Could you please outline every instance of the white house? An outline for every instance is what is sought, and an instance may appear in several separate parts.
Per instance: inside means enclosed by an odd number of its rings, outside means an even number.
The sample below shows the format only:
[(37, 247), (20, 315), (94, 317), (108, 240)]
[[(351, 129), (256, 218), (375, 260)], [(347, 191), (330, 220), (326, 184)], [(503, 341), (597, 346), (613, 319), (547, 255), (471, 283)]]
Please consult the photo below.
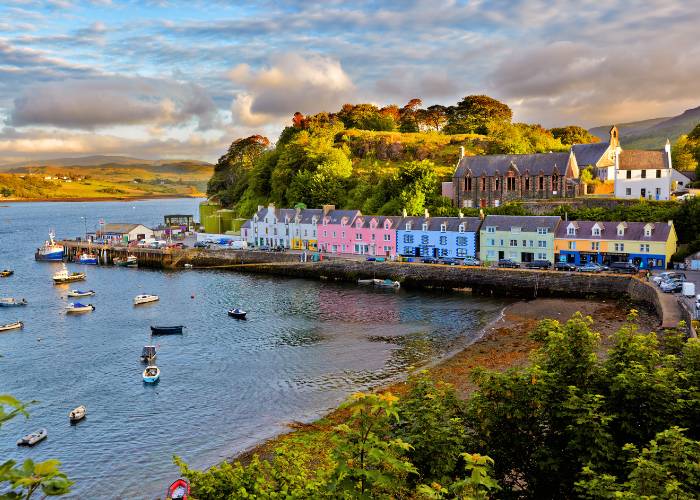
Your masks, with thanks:
[(688, 184), (691, 183), (691, 179), (687, 176), (680, 172), (672, 168), (672, 188), (674, 192), (683, 191), (688, 191)]
[(614, 193), (616, 198), (633, 199), (643, 198), (654, 200), (669, 200), (674, 190), (670, 143), (668, 139), (664, 150), (648, 151), (644, 150), (622, 150), (617, 152), (615, 158), (615, 182)]
[(323, 209), (278, 209), (271, 202), (267, 207), (259, 206), (257, 211), (249, 222), (242, 227), (242, 237), (252, 246), (267, 246), (274, 247), (279, 246), (292, 249), (317, 250), (318, 246), (318, 237), (317, 226), (322, 217)]
[(155, 236), (155, 231), (141, 224), (115, 223), (108, 223), (101, 226), (101, 229), (94, 234), (94, 238), (109, 241), (121, 241), (125, 243), (134, 241), (138, 241), (146, 239), (153, 239)]
[(609, 142), (603, 142), (584, 144), (574, 144), (571, 148), (580, 171), (588, 167), (592, 168), (595, 177), (603, 181), (612, 181), (614, 177), (615, 161), (615, 155), (620, 151), (619, 134), (617, 127), (613, 125), (609, 132)]

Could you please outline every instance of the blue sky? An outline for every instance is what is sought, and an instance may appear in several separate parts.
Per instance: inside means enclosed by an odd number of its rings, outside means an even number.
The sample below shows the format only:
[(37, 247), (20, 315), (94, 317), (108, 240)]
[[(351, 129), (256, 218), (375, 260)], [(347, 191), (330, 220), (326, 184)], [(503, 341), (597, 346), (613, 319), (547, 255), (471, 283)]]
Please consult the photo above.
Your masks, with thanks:
[(696, 33), (700, 22), (700, 4), (673, 0), (625, 1), (417, 1), (291, 1), (227, 2), (27, 0), (0, 0), (0, 161), (9, 162), (33, 158), (95, 154), (122, 154), (153, 158), (198, 158), (214, 161), (234, 138), (260, 132), (274, 140), (295, 111), (306, 113), (338, 109), (344, 102), (403, 103), (417, 96), (427, 104), (453, 104), (465, 95), (482, 92), (507, 102), (514, 110), (516, 120), (552, 126), (571, 124), (590, 126), (677, 114), (700, 103), (700, 44)]

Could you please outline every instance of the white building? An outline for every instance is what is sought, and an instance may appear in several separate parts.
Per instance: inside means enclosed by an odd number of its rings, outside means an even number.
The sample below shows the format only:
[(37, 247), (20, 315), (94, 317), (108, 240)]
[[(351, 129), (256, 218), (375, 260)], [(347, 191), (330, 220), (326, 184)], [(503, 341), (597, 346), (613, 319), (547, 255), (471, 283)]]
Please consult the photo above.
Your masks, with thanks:
[(242, 227), (242, 237), (252, 246), (282, 247), (287, 248), (314, 251), (318, 249), (318, 232), (317, 227), (323, 215), (323, 209), (278, 209), (271, 203), (268, 207), (260, 206), (249, 222)]
[(93, 238), (108, 241), (128, 243), (128, 242), (153, 239), (155, 236), (155, 231), (141, 224), (115, 223), (108, 223), (101, 226), (100, 230), (95, 233)]
[(667, 141), (665, 148), (659, 151), (633, 150), (626, 150), (618, 151), (615, 158), (615, 182), (614, 193), (616, 198), (633, 199), (669, 200), (674, 189), (670, 142)]

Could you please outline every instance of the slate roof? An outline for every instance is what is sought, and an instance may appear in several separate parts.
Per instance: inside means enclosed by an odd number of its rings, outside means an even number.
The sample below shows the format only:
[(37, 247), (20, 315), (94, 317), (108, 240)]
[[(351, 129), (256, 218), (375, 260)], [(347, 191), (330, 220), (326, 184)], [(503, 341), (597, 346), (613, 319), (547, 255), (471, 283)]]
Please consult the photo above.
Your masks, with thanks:
[(662, 150), (624, 150), (619, 153), (618, 166), (619, 170), (664, 169), (670, 168), (667, 153)]
[(403, 218), (399, 216), (373, 216), (369, 215), (367, 216), (362, 216), (364, 220), (362, 227), (365, 228), (370, 228), (370, 224), (373, 218), (377, 220), (377, 227), (383, 228), (385, 220), (390, 220), (391, 224), (390, 229), (396, 230), (400, 224)]
[(101, 232), (105, 233), (126, 234), (128, 233), (137, 227), (143, 224), (123, 223), (107, 223), (106, 225), (105, 223)]
[[(578, 228), (575, 236), (567, 235), (567, 228), (571, 221), (562, 221), (556, 231), (556, 238), (569, 239), (602, 240), (616, 240), (618, 241), (629, 240), (663, 242), (667, 241), (672, 227), (665, 222), (650, 223), (654, 226), (650, 237), (644, 237), (644, 227), (648, 224), (644, 222), (623, 222), (626, 227), (624, 236), (617, 236), (617, 226), (622, 222), (612, 221), (575, 221)], [(596, 223), (604, 228), (599, 236), (593, 236), (592, 229)]]
[(241, 229), (244, 229), (251, 228), (251, 220), (247, 220), (241, 225)]
[(423, 217), (406, 217), (401, 220), (397, 229), (402, 230), (406, 230), (406, 223), (411, 221), (413, 231), (422, 231), (423, 222), (428, 222), (428, 231), (440, 232), (442, 224), (446, 224), (446, 231), (451, 232), (458, 232), (460, 225), (464, 223), (464, 232), (478, 232), (481, 221), (479, 217), (431, 217), (427, 218)]
[(571, 147), (571, 150), (576, 158), (578, 166), (582, 168), (591, 165), (596, 165), (606, 153), (610, 145), (610, 142), (598, 142), (600, 143), (580, 144), (576, 144)]
[(692, 182), (696, 181), (697, 180), (697, 176), (695, 171), (681, 171), (683, 172), (679, 172), (684, 175)]
[[(316, 216), (320, 224), (323, 213), (323, 209), (302, 209), (300, 215), (301, 214), (300, 223), (305, 224), (311, 224), (313, 216)], [(279, 222), (284, 222), (288, 216), (290, 222), (294, 222), (297, 214), (297, 210), (288, 208), (274, 208), (274, 214), (278, 221)], [(259, 221), (263, 220), (269, 214), (269, 207), (264, 207), (256, 213)]]
[(467, 171), (471, 170), (472, 176), (478, 177), (484, 176), (505, 175), (512, 163), (522, 175), (527, 171), (533, 175), (542, 172), (546, 175), (551, 175), (557, 170), (560, 175), (565, 175), (570, 155), (569, 151), (559, 153), (517, 154), (495, 155), (466, 156), (461, 159), (455, 172), (455, 177), (464, 177)]
[(558, 225), (561, 221), (561, 218), (557, 216), (515, 216), (493, 215), (487, 215), (482, 225), (482, 230), (486, 230), (486, 227), (495, 226), (497, 231), (509, 231), (513, 227), (520, 227), (522, 232), (536, 232), (538, 228), (545, 227), (549, 229), (549, 233), (554, 233)]
[(343, 217), (348, 217), (348, 226), (354, 222), (355, 218), (361, 215), (361, 212), (358, 210), (330, 210), (326, 216), (329, 224), (340, 224)]

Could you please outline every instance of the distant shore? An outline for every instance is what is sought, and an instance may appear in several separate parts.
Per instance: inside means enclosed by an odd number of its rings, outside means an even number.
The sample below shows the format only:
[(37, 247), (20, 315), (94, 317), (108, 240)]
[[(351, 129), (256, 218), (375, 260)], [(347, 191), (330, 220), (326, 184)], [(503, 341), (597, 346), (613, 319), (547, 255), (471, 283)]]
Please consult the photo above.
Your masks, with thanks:
[(123, 201), (139, 201), (157, 199), (197, 198), (203, 198), (207, 196), (203, 193), (196, 194), (183, 194), (161, 195), (145, 196), (141, 195), (132, 197), (126, 196), (100, 197), (73, 197), (51, 198), (0, 198), (0, 205), (4, 203), (20, 203), (43, 202), (100, 202)]

